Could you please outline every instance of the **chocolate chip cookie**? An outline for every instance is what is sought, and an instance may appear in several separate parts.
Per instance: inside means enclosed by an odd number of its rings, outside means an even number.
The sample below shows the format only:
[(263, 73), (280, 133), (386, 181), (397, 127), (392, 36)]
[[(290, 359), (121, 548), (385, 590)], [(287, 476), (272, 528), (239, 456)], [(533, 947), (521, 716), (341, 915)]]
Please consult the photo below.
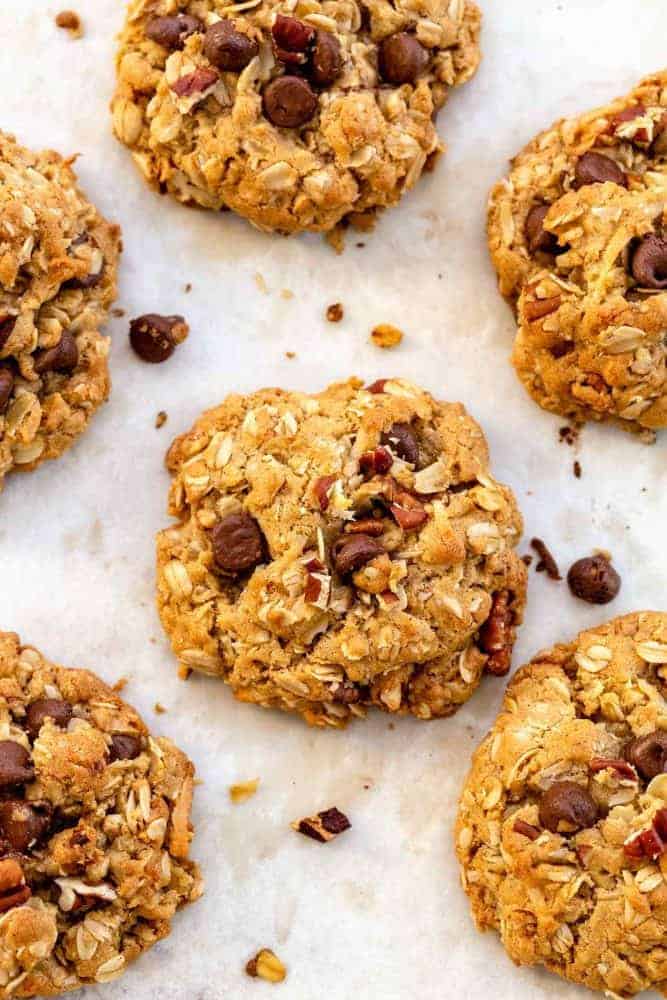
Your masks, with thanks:
[(665, 236), (667, 177), (667, 71), (649, 77), (627, 96), (577, 118), (560, 121), (529, 144), (513, 161), (510, 176), (492, 190), (489, 214), (489, 242), (502, 293), (517, 307), (518, 330), (514, 348), (514, 364), (524, 385), (542, 407), (574, 420), (612, 420), (650, 440), (667, 422), (667, 352), (664, 334), (667, 321), (667, 240)]
[(485, 437), (460, 404), (441, 403), (403, 379), (381, 380), (365, 388), (353, 378), (314, 396), (270, 388), (245, 397), (235, 395), (204, 415), (169, 450), (166, 463), (173, 476), (168, 510), (179, 522), (158, 535), (158, 608), (180, 665), (224, 678), (241, 701), (298, 712), (311, 724), (341, 727), (371, 706), (424, 719), (450, 715), (472, 694), (485, 672), (501, 676), (509, 670), (513, 641), (524, 608), (526, 571), (515, 551), (522, 525), (512, 492), (491, 477)]
[(120, 975), (128, 963), (169, 933), (171, 919), (178, 908), (202, 894), (198, 866), (188, 860), (194, 767), (168, 739), (151, 737), (139, 715), (90, 671), (57, 667), (32, 647), (22, 645), (15, 634), (0, 631), (0, 986), (4, 997), (52, 996), (89, 984), (103, 983)]
[(565, 978), (615, 997), (627, 997), (652, 988), (664, 993), (667, 976), (667, 702), (667, 613), (634, 613), (581, 633), (575, 640), (542, 653), (516, 674), (507, 690), (500, 716), (476, 753), (461, 798), (455, 838), (464, 883), (479, 930), (497, 929), (509, 954), (516, 964), (543, 965)]
[(131, 0), (117, 61), (118, 85), (112, 108), (115, 135), (128, 147), (147, 182), (181, 201), (217, 210), (231, 208), (262, 229), (291, 233), (305, 230), (328, 231), (353, 213), (368, 213), (395, 203), (416, 183), (426, 164), (442, 149), (432, 120), (452, 89), (470, 78), (478, 67), (480, 12), (470, 0), (456, 0), (435, 4), (422, 0), (253, 0), (221, 7), (212, 0)]
[(84, 431), (93, 413), (109, 395), (109, 379), (107, 363), (108, 340), (99, 332), (116, 291), (116, 269), (120, 246), (120, 228), (105, 221), (77, 186), (71, 162), (51, 151), (34, 153), (18, 145), (13, 137), (0, 132), (0, 488), (7, 472), (31, 470), (44, 460), (58, 457)]

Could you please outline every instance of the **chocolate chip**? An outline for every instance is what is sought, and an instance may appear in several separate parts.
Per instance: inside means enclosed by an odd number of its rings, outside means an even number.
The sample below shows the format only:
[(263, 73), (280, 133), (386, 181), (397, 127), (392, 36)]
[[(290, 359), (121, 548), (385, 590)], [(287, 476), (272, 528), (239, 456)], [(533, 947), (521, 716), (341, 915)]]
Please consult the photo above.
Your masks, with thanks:
[(54, 371), (63, 373), (72, 371), (77, 367), (79, 360), (79, 352), (75, 337), (68, 331), (64, 331), (58, 344), (54, 347), (38, 351), (34, 357), (34, 371), (40, 375)]
[(621, 585), (621, 578), (612, 566), (608, 558), (602, 555), (597, 555), (578, 560), (571, 567), (568, 573), (567, 580), (570, 589), (574, 596), (593, 604), (606, 604), (613, 600), (619, 592)]
[(342, 60), (339, 42), (335, 35), (325, 30), (317, 30), (315, 42), (311, 55), (308, 73), (310, 80), (318, 86), (323, 87), (330, 86), (340, 74), (342, 67)]
[(7, 799), (0, 801), (0, 837), (6, 841), (14, 851), (25, 853), (31, 846), (43, 839), (49, 828), (51, 817), (51, 809), (45, 804), (32, 804), (18, 799)]
[(14, 377), (11, 371), (7, 368), (0, 368), (0, 415), (2, 415), (7, 409), (14, 385)]
[(511, 631), (514, 621), (514, 614), (511, 608), (512, 593), (508, 590), (497, 591), (493, 596), (492, 603), (488, 618), (480, 630), (479, 635), (479, 645), (481, 650), (489, 655), (484, 669), (497, 676), (502, 676), (507, 673), (511, 664), (512, 646), (512, 636)]
[(577, 189), (583, 186), (598, 183), (611, 182), (621, 186), (627, 186), (627, 179), (624, 172), (617, 162), (604, 154), (593, 152), (587, 152), (578, 159), (575, 169), (574, 187)]
[(624, 755), (627, 761), (634, 766), (644, 779), (650, 780), (660, 774), (667, 772), (667, 731), (657, 730), (651, 733), (633, 740), (624, 747)]
[(640, 286), (655, 289), (667, 289), (667, 240), (652, 233), (643, 238), (636, 248), (632, 256), (631, 265), (632, 275)]
[(302, 819), (292, 824), (293, 829), (306, 836), (321, 843), (329, 842), (337, 836), (351, 828), (351, 824), (347, 816), (335, 807), (317, 813), (315, 816)]
[(531, 208), (526, 218), (524, 230), (529, 252), (533, 254), (539, 251), (553, 255), (556, 255), (564, 249), (559, 246), (557, 236), (544, 228), (544, 220), (550, 209), (550, 205), (537, 204)]
[(181, 14), (173, 16), (154, 17), (147, 22), (145, 30), (147, 36), (161, 46), (171, 51), (183, 48), (186, 39), (191, 35), (204, 30), (204, 24), (196, 17), (185, 14)]
[(307, 81), (299, 77), (288, 75), (275, 78), (263, 90), (263, 107), (265, 116), (277, 127), (293, 128), (304, 124), (312, 118), (318, 108), (318, 98)]
[(539, 807), (539, 818), (542, 826), (554, 833), (570, 833), (593, 826), (597, 820), (597, 808), (592, 798), (585, 788), (572, 781), (561, 781), (553, 784), (542, 796)]
[(416, 466), (419, 459), (419, 447), (416, 436), (410, 424), (402, 422), (397, 422), (392, 425), (388, 431), (382, 434), (382, 443), (389, 446), (395, 455), (406, 462)]
[(139, 756), (142, 748), (140, 737), (130, 734), (114, 734), (111, 738), (109, 753), (109, 761), (112, 762), (119, 760), (132, 760)]
[(129, 337), (131, 345), (135, 352), (142, 360), (154, 364), (164, 362), (173, 354), (176, 345), (187, 336), (188, 328), (184, 318), (178, 315), (164, 316), (157, 314), (145, 314), (131, 321)]
[(384, 548), (376, 539), (361, 533), (340, 538), (333, 544), (332, 553), (335, 568), (340, 575), (345, 575), (358, 569), (373, 559), (385, 552)]
[(245, 512), (230, 514), (217, 522), (210, 532), (214, 558), (218, 567), (227, 573), (236, 574), (250, 569), (263, 561), (265, 557), (265, 539), (256, 520)]
[(277, 57), (284, 62), (305, 64), (307, 51), (315, 37), (315, 28), (293, 17), (278, 14), (272, 27), (272, 35)]
[(405, 32), (399, 32), (383, 39), (379, 47), (378, 55), (380, 74), (385, 81), (396, 84), (412, 83), (427, 64), (429, 57), (427, 51), (414, 36)]
[(2, 350), (7, 342), (15, 326), (17, 318), (16, 316), (7, 315), (0, 318), (0, 350)]
[(34, 776), (34, 770), (29, 752), (20, 744), (12, 740), (2, 740), (0, 744), (0, 787), (4, 788), (24, 784), (33, 780)]
[(45, 698), (36, 700), (27, 707), (25, 722), (25, 727), (32, 740), (36, 739), (47, 717), (51, 719), (59, 728), (65, 728), (72, 717), (72, 706), (66, 701), (62, 700)]
[(233, 21), (224, 19), (210, 26), (206, 32), (203, 50), (206, 57), (218, 68), (225, 71), (240, 72), (257, 54), (259, 50), (257, 42), (243, 33), (235, 29)]

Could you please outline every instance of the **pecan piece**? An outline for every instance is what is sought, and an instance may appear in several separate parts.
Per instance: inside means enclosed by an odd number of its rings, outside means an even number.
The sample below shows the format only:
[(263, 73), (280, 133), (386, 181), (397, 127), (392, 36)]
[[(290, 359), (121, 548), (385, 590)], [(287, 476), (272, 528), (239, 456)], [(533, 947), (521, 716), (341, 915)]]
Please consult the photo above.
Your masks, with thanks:
[(336, 480), (335, 476), (329, 475), (320, 477), (316, 480), (313, 486), (313, 492), (321, 511), (324, 512), (328, 509), (330, 501), (329, 492)]
[(414, 530), (424, 524), (428, 519), (428, 515), (425, 509), (419, 500), (406, 491), (400, 491), (395, 494), (394, 501), (390, 504), (390, 511), (399, 526), (405, 531), (409, 531)]
[(294, 830), (310, 838), (322, 843), (328, 842), (352, 827), (346, 815), (336, 808), (332, 808), (322, 811), (311, 817), (306, 817), (291, 824)]
[(544, 318), (554, 312), (559, 308), (561, 300), (560, 296), (554, 296), (549, 298), (530, 300), (526, 301), (524, 308), (524, 312), (527, 320), (531, 322)]
[(502, 590), (494, 594), (492, 605), (488, 618), (480, 630), (479, 637), (479, 644), (482, 651), (488, 654), (488, 659), (484, 669), (497, 676), (503, 676), (508, 672), (511, 663), (512, 643), (511, 631), (514, 620), (514, 614), (510, 606), (512, 595), (509, 590)]
[(365, 476), (369, 477), (376, 474), (381, 475), (388, 473), (393, 463), (393, 458), (390, 452), (382, 446), (378, 446), (375, 450), (363, 453), (359, 460), (359, 466), (361, 473)]
[(219, 78), (219, 74), (214, 68), (201, 66), (193, 72), (178, 79), (171, 85), (171, 88), (178, 97), (190, 97), (205, 91), (215, 84)]
[(540, 835), (540, 830), (534, 826), (522, 820), (518, 819), (514, 822), (513, 828), (514, 832), (526, 837), (531, 841), (535, 841)]
[(4, 912), (27, 901), (31, 894), (30, 888), (26, 885), (23, 871), (19, 863), (13, 858), (0, 859), (0, 912)]

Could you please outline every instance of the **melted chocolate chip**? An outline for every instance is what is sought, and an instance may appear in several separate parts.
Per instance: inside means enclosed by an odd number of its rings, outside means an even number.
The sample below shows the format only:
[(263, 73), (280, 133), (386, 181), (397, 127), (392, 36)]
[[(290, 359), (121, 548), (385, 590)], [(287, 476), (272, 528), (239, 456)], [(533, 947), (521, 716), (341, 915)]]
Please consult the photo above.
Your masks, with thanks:
[(409, 423), (399, 422), (393, 424), (387, 432), (383, 433), (381, 440), (383, 444), (388, 445), (394, 453), (401, 459), (410, 464), (417, 465), (419, 458), (419, 445), (414, 431)]
[(24, 784), (34, 780), (34, 771), (30, 754), (22, 745), (12, 740), (2, 740), (0, 744), (0, 787), (5, 788)]
[(132, 760), (139, 756), (142, 748), (140, 737), (130, 734), (114, 734), (111, 738), (109, 753), (109, 761), (112, 762), (119, 760)]
[(332, 553), (335, 568), (340, 575), (345, 575), (360, 568), (374, 558), (385, 553), (385, 549), (376, 539), (361, 533), (340, 538), (333, 544)]
[(65, 728), (72, 717), (72, 707), (67, 701), (45, 698), (36, 700), (28, 706), (25, 719), (25, 727), (31, 739), (36, 739), (44, 722), (48, 716), (59, 728)]
[(5, 799), (0, 802), (0, 837), (7, 842), (13, 850), (25, 854), (29, 848), (44, 838), (50, 826), (51, 814), (51, 808), (45, 803), (30, 803), (16, 799)]
[(551, 206), (539, 204), (533, 206), (526, 217), (525, 228), (525, 235), (528, 247), (530, 253), (544, 252), (552, 255), (556, 255), (564, 249), (559, 246), (557, 236), (544, 228), (544, 220)]
[(245, 512), (241, 512), (228, 515), (216, 523), (210, 533), (214, 558), (218, 567), (226, 573), (235, 574), (248, 570), (265, 560), (265, 540), (259, 525), (255, 519)]
[(611, 182), (621, 186), (627, 186), (627, 179), (625, 173), (615, 160), (603, 154), (591, 151), (582, 155), (577, 162), (575, 169), (574, 187), (578, 188), (595, 183)]
[(34, 357), (34, 368), (36, 373), (42, 375), (51, 372), (57, 372), (64, 373), (72, 371), (77, 367), (79, 360), (79, 352), (75, 338), (69, 331), (65, 331), (62, 335), (59, 343), (54, 347), (38, 351)]
[(2, 350), (7, 342), (13, 330), (16, 323), (17, 317), (9, 315), (0, 317), (0, 350)]
[(542, 796), (539, 807), (539, 816), (542, 826), (554, 833), (572, 833), (582, 829), (591, 827), (596, 823), (598, 815), (596, 804), (585, 788), (572, 781), (561, 781), (553, 784)]

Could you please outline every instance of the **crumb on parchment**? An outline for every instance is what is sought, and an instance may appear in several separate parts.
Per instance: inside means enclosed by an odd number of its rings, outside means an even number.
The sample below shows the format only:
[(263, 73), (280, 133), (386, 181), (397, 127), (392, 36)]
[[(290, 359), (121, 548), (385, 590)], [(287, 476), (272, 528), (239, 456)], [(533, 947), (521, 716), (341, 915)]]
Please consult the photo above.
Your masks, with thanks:
[(83, 24), (78, 14), (70, 10), (64, 10), (57, 14), (55, 18), (56, 26), (62, 29), (67, 30), (72, 38), (77, 39), (83, 36)]
[(376, 346), (385, 349), (390, 349), (400, 344), (404, 336), (402, 331), (396, 327), (390, 324), (379, 324), (371, 331), (371, 339)]

